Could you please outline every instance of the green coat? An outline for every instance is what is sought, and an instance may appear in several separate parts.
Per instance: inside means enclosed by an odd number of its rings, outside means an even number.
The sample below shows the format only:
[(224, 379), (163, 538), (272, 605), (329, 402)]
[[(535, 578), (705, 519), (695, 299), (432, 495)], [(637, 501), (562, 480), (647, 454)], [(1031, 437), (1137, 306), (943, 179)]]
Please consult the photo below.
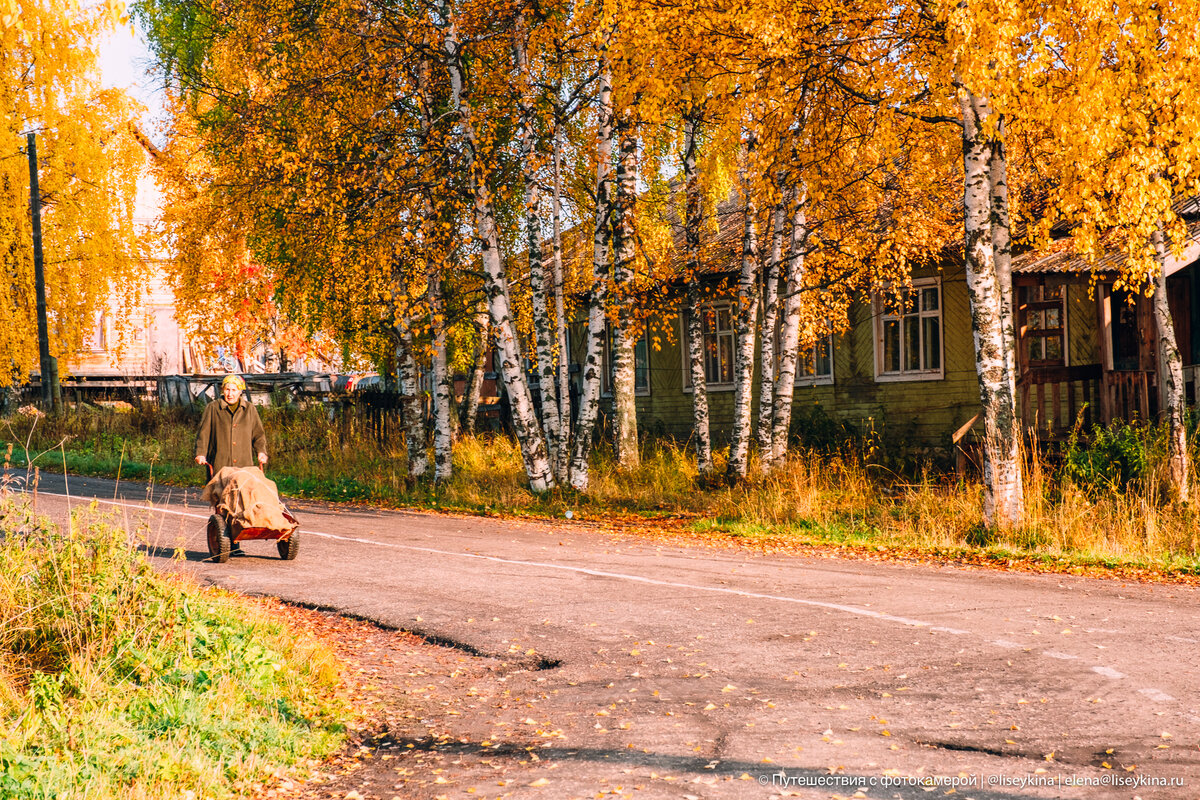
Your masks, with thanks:
[(196, 456), (205, 456), (214, 474), (226, 466), (247, 467), (257, 465), (257, 453), (267, 451), (267, 443), (265, 433), (255, 406), (242, 394), (236, 406), (231, 407), (221, 398), (209, 403), (204, 411), (197, 438)]

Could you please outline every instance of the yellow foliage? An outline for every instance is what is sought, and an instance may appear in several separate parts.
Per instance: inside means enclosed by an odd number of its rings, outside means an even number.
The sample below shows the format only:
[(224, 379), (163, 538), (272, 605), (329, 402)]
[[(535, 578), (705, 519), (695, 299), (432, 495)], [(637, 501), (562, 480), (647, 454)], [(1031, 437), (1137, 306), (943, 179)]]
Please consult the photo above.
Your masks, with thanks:
[(7, 278), (0, 282), (0, 360), (0, 386), (22, 377), (38, 366), (38, 351), (28, 163), (24, 152), (25, 132), (36, 132), (42, 202), (42, 226), (51, 354), (63, 357), (78, 351), (111, 299), (118, 326), (129, 324), (128, 313), (147, 280), (133, 220), (136, 182), (145, 158), (128, 125), (138, 112), (133, 101), (120, 91), (99, 87), (95, 47), (98, 37), (120, 20), (120, 5), (108, 2), (87, 6), (66, 0), (1, 0), (0, 5), (0, 252)]

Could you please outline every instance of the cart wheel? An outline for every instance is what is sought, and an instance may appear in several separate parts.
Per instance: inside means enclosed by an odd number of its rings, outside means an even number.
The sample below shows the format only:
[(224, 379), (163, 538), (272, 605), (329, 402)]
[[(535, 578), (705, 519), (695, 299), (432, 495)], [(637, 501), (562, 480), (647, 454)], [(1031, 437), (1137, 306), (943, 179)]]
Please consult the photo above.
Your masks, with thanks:
[(207, 528), (207, 540), (211, 560), (217, 563), (226, 563), (230, 556), (230, 540), (226, 534), (227, 528), (226, 521), (219, 516), (214, 514), (209, 517)]
[(294, 530), (287, 539), (282, 539), (276, 540), (277, 549), (281, 558), (285, 560), (293, 560), (297, 557), (299, 549), (299, 530)]

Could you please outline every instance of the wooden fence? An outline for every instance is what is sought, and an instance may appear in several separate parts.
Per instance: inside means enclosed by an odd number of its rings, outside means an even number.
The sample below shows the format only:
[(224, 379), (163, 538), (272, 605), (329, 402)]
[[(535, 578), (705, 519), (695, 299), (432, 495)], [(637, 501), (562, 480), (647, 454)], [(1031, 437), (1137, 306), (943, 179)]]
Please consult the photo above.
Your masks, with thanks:
[(1085, 430), (1100, 420), (1096, 406), (1101, 400), (1102, 369), (1099, 364), (1043, 368), (1026, 371), (1017, 382), (1023, 426), (1041, 440), (1054, 440), (1066, 437), (1082, 412)]

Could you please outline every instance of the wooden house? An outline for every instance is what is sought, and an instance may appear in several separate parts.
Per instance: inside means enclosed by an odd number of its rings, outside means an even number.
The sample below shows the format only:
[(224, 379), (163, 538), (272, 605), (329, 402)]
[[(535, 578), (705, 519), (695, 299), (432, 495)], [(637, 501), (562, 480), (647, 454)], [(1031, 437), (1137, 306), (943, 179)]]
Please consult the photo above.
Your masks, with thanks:
[[(812, 406), (860, 432), (891, 432), (918, 444), (949, 447), (979, 428), (980, 403), (964, 264), (960, 257), (914, 271), (905, 304), (879, 296), (853, 306), (847, 331), (826, 337), (802, 352), (796, 378), (793, 419), (801, 419)], [(1113, 288), (1121, 259), (1113, 253), (1092, 266), (1067, 253), (1028, 253), (1015, 257), (1012, 276), (1017, 334), (1019, 414), (1030, 433), (1044, 440), (1064, 438), (1078, 421), (1089, 431), (1092, 423), (1153, 418), (1160, 407), (1155, 328), (1149, 297)], [(639, 431), (685, 439), (691, 434), (692, 402), (683, 314), (671, 311), (652, 321), (635, 352)], [(704, 328), (710, 428), (715, 443), (727, 442), (732, 421), (735, 320), (731, 295), (718, 293), (707, 306)], [(1200, 325), (1191, 324), (1192, 315), (1200, 316), (1200, 292), (1196, 288), (1200, 244), (1168, 263), (1170, 302), (1191, 400), (1200, 352)], [(704, 279), (710, 284), (735, 282), (741, 219), (731, 213), (722, 222)], [(585, 351), (582, 325), (572, 328), (572, 380), (577, 382)], [(606, 374), (602, 392), (611, 398), (611, 386)]]
[[(1154, 420), (1163, 404), (1159, 377), (1158, 330), (1150, 298), (1144, 293), (1115, 287), (1124, 255), (1111, 251), (1092, 265), (1068, 251), (1048, 254), (1028, 253), (1014, 259), (1013, 277), (1019, 374), (1019, 400), (1023, 421), (1043, 438), (1061, 437), (1082, 414), (1084, 422), (1107, 424), (1115, 420)], [(1200, 273), (1200, 240), (1193, 240), (1180, 257), (1170, 256), (1166, 263), (1168, 305), (1183, 365), (1189, 403), (1195, 403), (1196, 362), (1200, 352), (1200, 326), (1191, 322), (1193, 315), (1200, 319), (1200, 295), (1196, 283)], [(1200, 235), (1200, 227), (1192, 226), (1192, 236)]]

